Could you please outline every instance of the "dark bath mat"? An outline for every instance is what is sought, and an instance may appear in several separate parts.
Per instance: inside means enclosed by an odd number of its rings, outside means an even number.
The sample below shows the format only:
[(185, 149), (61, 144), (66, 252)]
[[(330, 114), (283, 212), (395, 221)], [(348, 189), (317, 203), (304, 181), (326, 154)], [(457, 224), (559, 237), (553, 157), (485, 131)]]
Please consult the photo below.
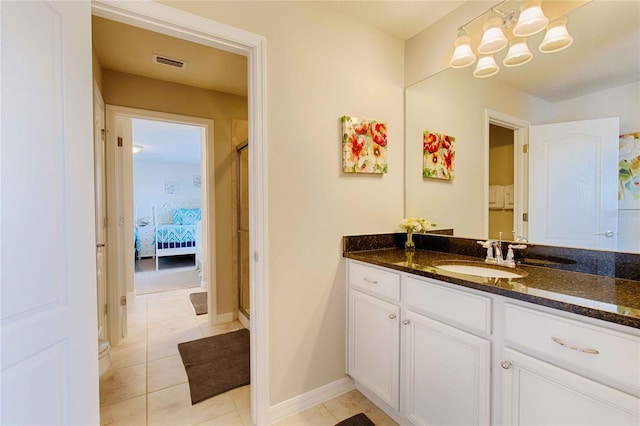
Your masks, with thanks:
[(334, 426), (376, 426), (364, 413), (360, 413), (342, 421)]
[(178, 349), (188, 377), (192, 405), (217, 395), (250, 383), (250, 361), (249, 330), (242, 329), (237, 331), (178, 344)]
[(200, 292), (196, 293), (192, 293), (189, 295), (190, 299), (195, 311), (196, 315), (207, 314), (208, 310), (207, 303), (207, 292)]

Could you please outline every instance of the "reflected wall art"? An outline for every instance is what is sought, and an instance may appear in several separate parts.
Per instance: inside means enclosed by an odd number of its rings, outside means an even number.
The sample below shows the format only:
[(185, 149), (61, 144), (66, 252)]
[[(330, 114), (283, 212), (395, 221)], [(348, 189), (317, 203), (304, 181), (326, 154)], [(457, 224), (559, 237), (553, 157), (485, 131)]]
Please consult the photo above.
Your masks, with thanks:
[(423, 134), (423, 178), (433, 178), (445, 180), (453, 180), (454, 174), (455, 146), (454, 148), (455, 138), (448, 135), (433, 132), (426, 130)]

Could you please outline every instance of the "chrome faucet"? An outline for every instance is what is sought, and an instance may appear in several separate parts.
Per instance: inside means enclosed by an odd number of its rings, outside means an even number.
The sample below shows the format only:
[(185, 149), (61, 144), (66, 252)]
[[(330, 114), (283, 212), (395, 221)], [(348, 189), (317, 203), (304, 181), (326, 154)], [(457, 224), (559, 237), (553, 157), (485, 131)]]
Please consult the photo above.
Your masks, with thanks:
[(493, 239), (492, 244), (492, 245), (494, 249), (494, 255), (495, 263), (499, 264), (503, 264), (504, 262), (503, 256), (501, 248), (501, 240), (497, 241)]

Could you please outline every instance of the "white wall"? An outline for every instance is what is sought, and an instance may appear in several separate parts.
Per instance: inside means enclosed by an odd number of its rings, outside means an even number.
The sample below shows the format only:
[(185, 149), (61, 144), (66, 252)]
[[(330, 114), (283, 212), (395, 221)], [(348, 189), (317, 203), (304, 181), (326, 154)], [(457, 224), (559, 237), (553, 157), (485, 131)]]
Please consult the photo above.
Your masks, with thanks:
[[(319, 2), (259, 2), (168, 2), (171, 6), (265, 36), (267, 41), (267, 91), (269, 235), (269, 328), (271, 404), (279, 403), (344, 377), (345, 271), (341, 252), (343, 235), (395, 231), (403, 215), (403, 54), (403, 42), (324, 6)], [(341, 155), (340, 118), (343, 114), (385, 121), (388, 125), (388, 155), (389, 173), (382, 176), (345, 175), (341, 171)]]
[[(153, 218), (153, 207), (160, 208), (166, 201), (201, 201), (201, 188), (194, 187), (193, 182), (194, 176), (201, 176), (201, 170), (200, 165), (171, 163), (136, 161), (134, 156), (134, 195), (135, 219), (146, 217)], [(166, 181), (179, 182), (180, 192), (173, 194), (165, 193), (165, 185)]]

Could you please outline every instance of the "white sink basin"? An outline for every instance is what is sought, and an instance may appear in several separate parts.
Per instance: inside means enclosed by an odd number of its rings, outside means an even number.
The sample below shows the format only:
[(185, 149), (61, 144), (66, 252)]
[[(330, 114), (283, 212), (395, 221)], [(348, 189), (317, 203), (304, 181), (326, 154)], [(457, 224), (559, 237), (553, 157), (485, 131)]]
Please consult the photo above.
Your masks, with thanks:
[(433, 266), (442, 270), (461, 274), (481, 277), (496, 278), (521, 278), (529, 274), (528, 273), (519, 269), (505, 267), (478, 262), (468, 261), (438, 261), (433, 262)]

